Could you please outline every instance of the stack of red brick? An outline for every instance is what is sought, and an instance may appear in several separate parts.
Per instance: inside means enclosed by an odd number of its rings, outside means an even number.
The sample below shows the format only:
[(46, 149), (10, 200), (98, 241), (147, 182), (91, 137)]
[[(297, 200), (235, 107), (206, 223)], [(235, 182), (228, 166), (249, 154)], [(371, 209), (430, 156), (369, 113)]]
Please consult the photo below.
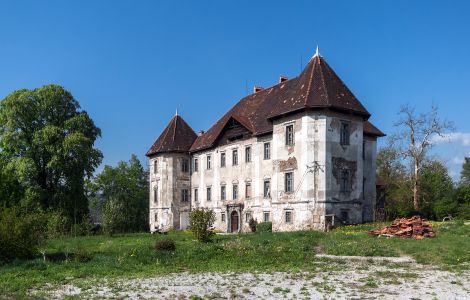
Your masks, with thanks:
[(369, 231), (369, 234), (374, 235), (405, 237), (417, 239), (421, 239), (431, 237), (435, 237), (435, 233), (432, 228), (432, 225), (424, 219), (418, 216), (414, 216), (411, 218), (400, 218), (393, 221), (391, 226), (380, 229), (373, 230)]

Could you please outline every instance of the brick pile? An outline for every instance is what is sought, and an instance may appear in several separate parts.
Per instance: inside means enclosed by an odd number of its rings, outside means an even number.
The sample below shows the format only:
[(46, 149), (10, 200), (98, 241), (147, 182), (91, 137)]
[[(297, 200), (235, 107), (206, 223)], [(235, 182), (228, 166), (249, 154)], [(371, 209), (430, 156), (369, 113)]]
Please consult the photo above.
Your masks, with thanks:
[(369, 231), (369, 234), (374, 235), (384, 236), (393, 237), (391, 236), (412, 238), (420, 240), (426, 238), (436, 237), (431, 224), (424, 219), (418, 216), (414, 216), (408, 219), (406, 218), (398, 218), (393, 221), (391, 226), (386, 227), (379, 229)]

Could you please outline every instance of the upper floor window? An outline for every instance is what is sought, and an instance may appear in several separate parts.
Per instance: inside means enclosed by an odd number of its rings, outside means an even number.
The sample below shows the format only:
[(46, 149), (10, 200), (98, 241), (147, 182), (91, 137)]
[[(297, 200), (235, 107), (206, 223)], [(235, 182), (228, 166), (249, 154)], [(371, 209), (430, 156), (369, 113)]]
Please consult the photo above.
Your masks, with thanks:
[(285, 141), (287, 146), (291, 146), (294, 145), (294, 128), (293, 124), (291, 124), (286, 126), (285, 135)]
[(245, 149), (245, 161), (246, 163), (251, 162), (251, 147), (249, 146), (248, 145)]
[(350, 171), (346, 169), (345, 169), (341, 171), (340, 184), (340, 192), (345, 193), (350, 192)]
[(198, 172), (198, 158), (194, 158), (194, 172)]
[(340, 140), (340, 144), (343, 145), (349, 145), (350, 141), (349, 139), (350, 137), (350, 124), (347, 122), (343, 122), (341, 123)]
[(154, 174), (157, 174), (158, 172), (158, 159), (155, 159), (153, 163), (153, 170)]
[(270, 180), (264, 180), (263, 193), (263, 197), (266, 198), (270, 198)]
[(294, 192), (293, 191), (293, 172), (288, 172), (286, 173), (285, 174), (285, 192), (288, 193)]
[(189, 172), (189, 160), (185, 158), (183, 158), (182, 161), (182, 172), (187, 172), (185, 173)]
[(211, 155), (207, 155), (206, 165), (206, 169), (209, 170), (211, 169)]
[(233, 186), (232, 195), (234, 200), (238, 199), (238, 185), (234, 184)]
[(250, 197), (251, 199), (252, 195), (251, 183), (246, 183), (245, 190), (245, 198), (249, 199)]
[(211, 187), (207, 187), (207, 201), (211, 201)]
[(188, 189), (183, 189), (182, 192), (182, 202), (188, 202), (189, 200), (189, 193)]
[(223, 185), (221, 187), (221, 200), (226, 200), (226, 187), (227, 186)]
[(232, 165), (238, 165), (238, 150), (234, 149), (232, 152)]
[(226, 154), (225, 152), (221, 152), (220, 161), (220, 165), (221, 167), (225, 167), (226, 165)]
[(271, 144), (269, 142), (265, 142), (267, 143), (264, 143), (264, 160), (269, 160), (271, 158), (270, 147)]
[(248, 223), (249, 223), (252, 218), (252, 214), (251, 212), (247, 212), (245, 216), (245, 222)]

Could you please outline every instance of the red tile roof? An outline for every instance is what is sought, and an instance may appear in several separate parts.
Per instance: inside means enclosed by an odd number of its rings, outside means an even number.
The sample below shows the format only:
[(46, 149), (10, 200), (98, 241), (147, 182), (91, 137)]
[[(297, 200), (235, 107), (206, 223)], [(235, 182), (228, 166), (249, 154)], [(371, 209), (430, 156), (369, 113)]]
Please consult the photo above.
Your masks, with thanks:
[(330, 67), (320, 55), (315, 55), (299, 76), (283, 82), (250, 95), (241, 100), (211, 127), (208, 131), (197, 138), (190, 150), (192, 152), (214, 147), (217, 139), (230, 118), (234, 118), (255, 135), (272, 132), (272, 119), (287, 114), (307, 109), (328, 109), (351, 113), (361, 116), (368, 120), (370, 114)]
[(176, 114), (170, 121), (162, 133), (157, 139), (149, 150), (146, 154), (146, 156), (151, 156), (158, 153), (169, 152), (188, 152), (197, 137), (196, 133), (192, 129), (184, 120), (183, 118)]
[(384, 137), (385, 135), (385, 134), (371, 123), (369, 121), (365, 121), (363, 124), (363, 134), (366, 135), (377, 137)]

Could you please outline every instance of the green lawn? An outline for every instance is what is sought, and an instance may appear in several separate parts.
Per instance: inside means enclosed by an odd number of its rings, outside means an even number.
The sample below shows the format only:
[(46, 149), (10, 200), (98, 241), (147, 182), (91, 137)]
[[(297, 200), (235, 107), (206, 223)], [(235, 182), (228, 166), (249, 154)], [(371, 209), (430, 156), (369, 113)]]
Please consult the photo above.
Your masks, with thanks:
[[(74, 280), (85, 280), (142, 277), (173, 272), (248, 271), (314, 271), (321, 265), (315, 255), (315, 251), (320, 249), (323, 253), (337, 255), (375, 256), (393, 256), (408, 255), (413, 257), (420, 263), (433, 265), (452, 270), (470, 269), (470, 226), (447, 223), (433, 223), (438, 235), (434, 239), (416, 240), (395, 238), (389, 239), (369, 236), (366, 231), (384, 224), (372, 224), (342, 227), (329, 233), (311, 231), (284, 233), (274, 233), (231, 235), (217, 235), (212, 243), (204, 244), (197, 242), (189, 232), (174, 231), (167, 235), (129, 234), (112, 237), (102, 236), (94, 236), (59, 239), (50, 241), (46, 249), (47, 253), (63, 252), (68, 253), (75, 253), (75, 257), (55, 262), (45, 262), (40, 258), (28, 261), (17, 261), (0, 267), (0, 295), (24, 295), (31, 286), (41, 286), (47, 283), (64, 284)], [(156, 252), (153, 247), (156, 241), (164, 238), (173, 238), (176, 242), (176, 250), (172, 252)]]

